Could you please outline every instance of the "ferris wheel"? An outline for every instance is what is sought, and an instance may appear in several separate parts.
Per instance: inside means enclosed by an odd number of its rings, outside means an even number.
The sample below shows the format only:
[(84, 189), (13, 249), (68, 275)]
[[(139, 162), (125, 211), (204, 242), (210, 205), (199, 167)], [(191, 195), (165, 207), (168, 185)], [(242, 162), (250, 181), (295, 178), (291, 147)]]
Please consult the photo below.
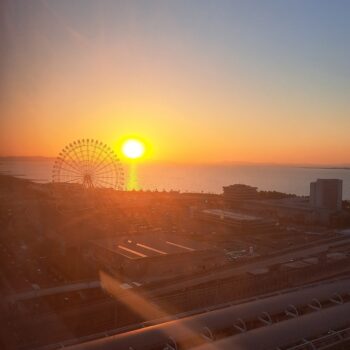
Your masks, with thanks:
[(118, 190), (122, 190), (124, 185), (124, 175), (122, 166), (120, 161), (112, 149), (105, 144), (99, 141), (91, 139), (83, 139), (72, 142), (62, 149), (55, 161), (52, 174), (52, 182), (55, 184), (72, 184), (79, 185), (85, 189), (102, 188), (110, 188)]

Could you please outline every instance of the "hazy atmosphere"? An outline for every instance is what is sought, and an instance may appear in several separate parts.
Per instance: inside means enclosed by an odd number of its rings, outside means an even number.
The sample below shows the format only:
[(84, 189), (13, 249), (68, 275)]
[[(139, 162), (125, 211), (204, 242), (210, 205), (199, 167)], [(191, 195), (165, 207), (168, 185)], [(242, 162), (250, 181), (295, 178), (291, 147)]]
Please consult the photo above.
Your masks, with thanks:
[(350, 350), (350, 0), (0, 0), (0, 350)]
[(118, 152), (122, 138), (130, 136), (141, 138), (149, 145), (145, 160), (190, 163), (239, 161), (248, 162), (350, 164), (349, 128), (350, 97), (350, 1), (287, 1), (206, 1), (119, 1), (14, 0), (1, 2), (2, 23), (0, 156), (55, 156), (64, 145), (80, 137), (94, 137), (102, 139)]

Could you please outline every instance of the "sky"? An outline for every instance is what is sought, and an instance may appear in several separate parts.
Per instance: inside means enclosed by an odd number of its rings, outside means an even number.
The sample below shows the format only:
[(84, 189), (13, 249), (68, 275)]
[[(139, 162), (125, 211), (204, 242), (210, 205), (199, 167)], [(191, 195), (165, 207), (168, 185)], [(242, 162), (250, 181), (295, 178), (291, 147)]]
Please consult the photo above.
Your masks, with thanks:
[(108, 144), (118, 152), (121, 141), (130, 136), (142, 138), (149, 147), (148, 161), (203, 163), (231, 162), (253, 162), (311, 164), (350, 164), (350, 1), (344, 0), (226, 0), (126, 0), (122, 1), (58, 0), (7, 0), (1, 2), (1, 31), (0, 156), (55, 156), (69, 142), (83, 138), (98, 139)]

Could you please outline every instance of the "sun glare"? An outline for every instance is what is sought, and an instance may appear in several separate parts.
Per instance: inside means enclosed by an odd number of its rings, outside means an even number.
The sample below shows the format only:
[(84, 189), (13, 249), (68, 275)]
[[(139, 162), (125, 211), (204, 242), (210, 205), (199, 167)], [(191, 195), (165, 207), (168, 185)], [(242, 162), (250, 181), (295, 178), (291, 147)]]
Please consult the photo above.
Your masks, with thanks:
[(134, 159), (140, 158), (144, 153), (145, 151), (145, 147), (143, 143), (141, 141), (133, 139), (128, 139), (130, 140), (125, 141), (122, 147), (122, 151), (123, 153), (127, 158)]

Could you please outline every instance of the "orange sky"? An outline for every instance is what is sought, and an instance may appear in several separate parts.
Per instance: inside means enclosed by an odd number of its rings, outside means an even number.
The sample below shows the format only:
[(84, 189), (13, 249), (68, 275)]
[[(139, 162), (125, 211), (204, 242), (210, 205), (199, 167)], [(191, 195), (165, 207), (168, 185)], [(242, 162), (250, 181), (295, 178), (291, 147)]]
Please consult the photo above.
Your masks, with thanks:
[[(22, 2), (12, 1), (7, 4), (5, 14), (5, 55), (3, 68), (6, 79), (2, 82), (1, 107), (0, 156), (55, 156), (65, 144), (80, 138), (92, 138), (101, 140), (119, 151), (120, 141), (128, 135), (141, 137), (150, 146), (147, 160), (173, 162), (204, 162), (239, 161), (253, 162), (339, 164), (350, 163), (349, 119), (349, 83), (338, 70), (348, 52), (339, 51), (338, 67), (330, 66), (322, 50), (336, 50), (331, 38), (323, 38), (323, 44), (317, 41), (322, 33), (315, 31), (296, 44), (291, 36), (289, 46), (284, 46), (290, 27), (272, 14), (272, 27), (252, 26), (250, 10), (241, 5), (241, 20), (233, 10), (230, 14), (226, 8), (207, 8), (207, 1), (196, 9), (182, 1), (180, 5), (165, 5), (158, 2), (154, 12), (126, 1), (122, 5), (93, 4), (80, 8), (54, 1), (31, 2), (17, 6)], [(284, 35), (275, 34), (274, 25), (278, 26)], [(237, 18), (237, 29), (231, 22)], [(295, 20), (301, 20), (297, 10)], [(316, 59), (306, 56), (315, 53)], [(303, 55), (296, 54), (298, 48)]]

